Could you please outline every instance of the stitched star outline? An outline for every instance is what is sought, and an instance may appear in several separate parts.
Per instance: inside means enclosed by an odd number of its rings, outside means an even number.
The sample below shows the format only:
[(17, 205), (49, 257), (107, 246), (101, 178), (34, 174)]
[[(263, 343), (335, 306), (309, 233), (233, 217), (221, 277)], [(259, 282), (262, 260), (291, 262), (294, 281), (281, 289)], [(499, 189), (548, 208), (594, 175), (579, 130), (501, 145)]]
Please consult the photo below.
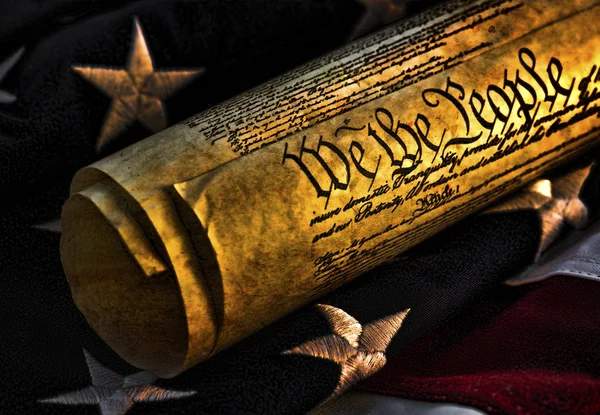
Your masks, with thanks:
[(78, 391), (70, 392), (54, 397), (41, 400), (42, 403), (70, 405), (99, 405), (102, 415), (123, 415), (137, 402), (151, 402), (185, 398), (195, 395), (196, 391), (174, 391), (151, 385), (157, 378), (148, 372), (140, 372), (127, 376), (122, 376), (103, 366), (84, 349), (85, 359), (93, 385)]
[(318, 304), (316, 306), (328, 322), (334, 334), (311, 340), (289, 350), (283, 351), (284, 355), (305, 355), (330, 360), (340, 365), (341, 371), (340, 378), (337, 385), (330, 398), (339, 396), (359, 381), (372, 375), (381, 369), (387, 362), (385, 352), (389, 344), (402, 325), (404, 320), (410, 309), (385, 317), (363, 326), (357, 320), (341, 309), (328, 305)]
[(135, 16), (134, 21), (133, 40), (128, 59), (126, 69), (120, 69), (87, 65), (74, 65), (72, 69), (111, 98), (113, 98), (99, 135), (96, 145), (97, 152), (114, 139), (136, 120), (154, 134), (168, 126), (164, 100), (199, 75), (205, 72), (205, 68), (185, 70), (156, 70), (139, 19)]
[(586, 226), (589, 220), (589, 213), (579, 195), (584, 184), (590, 173), (594, 163), (585, 167), (574, 170), (553, 180), (543, 179), (538, 180), (523, 191), (505, 202), (486, 211), (487, 214), (492, 213), (514, 211), (529, 209), (536, 210), (541, 219), (541, 237), (537, 252), (536, 259), (556, 240), (565, 224), (569, 225), (576, 229), (580, 229)]

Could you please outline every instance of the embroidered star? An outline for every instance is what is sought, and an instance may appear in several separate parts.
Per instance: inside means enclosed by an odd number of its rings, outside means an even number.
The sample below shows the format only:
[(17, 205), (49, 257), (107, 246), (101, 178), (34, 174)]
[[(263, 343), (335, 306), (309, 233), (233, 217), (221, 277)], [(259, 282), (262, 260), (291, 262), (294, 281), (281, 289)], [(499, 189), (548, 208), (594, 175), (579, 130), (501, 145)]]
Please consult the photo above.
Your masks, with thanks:
[[(18, 62), (24, 51), (24, 47), (22, 47), (19, 49), (0, 64), (0, 83), (8, 73), (14, 66)], [(0, 90), (0, 104), (9, 104), (14, 102), (18, 99), (14, 95), (3, 90)]]
[(61, 233), (62, 229), (61, 228), (61, 223), (60, 218), (57, 218), (57, 219), (46, 222), (40, 223), (32, 226), (32, 228), (39, 230), (51, 232), (56, 233)]
[(403, 17), (406, 11), (406, 0), (360, 0), (365, 9), (366, 9), (362, 17), (355, 27), (351, 39), (355, 39), (373, 31), (378, 28), (389, 24)]
[(311, 356), (330, 360), (340, 365), (341, 373), (338, 383), (330, 398), (340, 395), (361, 380), (377, 372), (385, 365), (387, 360), (385, 352), (392, 339), (398, 331), (410, 309), (392, 315), (363, 326), (358, 321), (341, 309), (328, 305), (316, 305), (327, 320), (333, 330), (333, 334), (309, 341), (289, 350), (283, 352), (283, 354), (294, 354)]
[(165, 106), (163, 101), (177, 90), (205, 71), (204, 68), (189, 70), (156, 70), (143, 32), (137, 16), (134, 20), (133, 41), (126, 69), (89, 66), (73, 66), (74, 71), (112, 98), (112, 102), (104, 121), (96, 146), (98, 152), (136, 120), (153, 133), (157, 132), (167, 127), (167, 120)]
[(567, 174), (552, 180), (542, 179), (535, 182), (523, 191), (505, 202), (484, 212), (487, 213), (503, 212), (530, 209), (536, 210), (540, 216), (542, 228), (540, 243), (537, 252), (536, 259), (555, 241), (564, 225), (568, 224), (577, 230), (583, 228), (589, 220), (587, 208), (578, 196), (583, 186), (590, 173), (593, 163), (586, 167), (575, 170)]
[(101, 365), (84, 349), (85, 358), (93, 385), (81, 390), (67, 393), (54, 397), (41, 400), (40, 402), (45, 403), (69, 405), (99, 405), (102, 415), (124, 415), (134, 403), (160, 401), (190, 397), (196, 393), (195, 391), (174, 391), (151, 385), (157, 378), (148, 372), (139, 372), (125, 377), (118, 374)]

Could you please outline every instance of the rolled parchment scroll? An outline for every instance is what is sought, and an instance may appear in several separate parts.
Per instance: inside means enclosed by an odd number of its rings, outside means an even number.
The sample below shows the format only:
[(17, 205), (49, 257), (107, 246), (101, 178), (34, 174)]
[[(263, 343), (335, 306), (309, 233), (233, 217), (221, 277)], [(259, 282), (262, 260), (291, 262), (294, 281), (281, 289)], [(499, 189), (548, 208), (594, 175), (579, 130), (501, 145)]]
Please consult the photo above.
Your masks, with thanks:
[(600, 0), (551, 1), (545, 0), (452, 1), (410, 20), (402, 22), (304, 66), (77, 172), (62, 218), (61, 256), (76, 304), (99, 335), (128, 362), (163, 377), (172, 377), (304, 304), (390, 258), (595, 144), (599, 130)]

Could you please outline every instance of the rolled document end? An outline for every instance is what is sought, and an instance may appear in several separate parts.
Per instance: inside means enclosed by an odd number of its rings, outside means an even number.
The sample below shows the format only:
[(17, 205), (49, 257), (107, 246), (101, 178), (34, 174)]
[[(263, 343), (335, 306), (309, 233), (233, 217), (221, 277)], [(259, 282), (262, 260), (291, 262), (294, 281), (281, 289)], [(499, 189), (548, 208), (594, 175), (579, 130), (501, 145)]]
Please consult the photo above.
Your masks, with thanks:
[(74, 194), (85, 189), (94, 184), (111, 178), (108, 174), (96, 168), (92, 165), (93, 166), (88, 166), (78, 171), (75, 175), (71, 183), (70, 190), (70, 194)]
[[(63, 207), (62, 221), (61, 258), (75, 303), (92, 327), (120, 356), (133, 365), (148, 371), (160, 377), (173, 377), (210, 354), (216, 333), (213, 318), (203, 319), (197, 311), (209, 309), (211, 305), (206, 301), (210, 295), (194, 295), (194, 309), (188, 314), (181, 284), (186, 282), (179, 281), (143, 235), (139, 224), (117, 202), (123, 201), (110, 195), (110, 186), (100, 183), (72, 196)], [(204, 301), (205, 305), (198, 307), (198, 301)], [(202, 286), (196, 283), (195, 290)]]
[(600, 131), (600, 49), (599, 0), (459, 1), (441, 6), (429, 14), (392, 27), (210, 109), (80, 171), (73, 180), (71, 198), (63, 210), (62, 260), (76, 303), (100, 336), (130, 363), (163, 377), (173, 376), (396, 255), (597, 144)]

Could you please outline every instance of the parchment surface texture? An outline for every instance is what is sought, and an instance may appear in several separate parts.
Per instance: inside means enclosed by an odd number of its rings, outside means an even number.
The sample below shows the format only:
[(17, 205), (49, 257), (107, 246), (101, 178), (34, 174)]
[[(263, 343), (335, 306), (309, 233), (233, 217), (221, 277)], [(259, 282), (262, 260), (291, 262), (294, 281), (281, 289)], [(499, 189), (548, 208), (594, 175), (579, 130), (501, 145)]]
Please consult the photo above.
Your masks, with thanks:
[(73, 180), (72, 194), (63, 211), (62, 259), (75, 301), (95, 330), (127, 361), (162, 377), (175, 375), (399, 253), (596, 144), (599, 130), (600, 35), (600, 1), (494, 0), (470, 1), (458, 0), (395, 25), (297, 69), (81, 170)]

